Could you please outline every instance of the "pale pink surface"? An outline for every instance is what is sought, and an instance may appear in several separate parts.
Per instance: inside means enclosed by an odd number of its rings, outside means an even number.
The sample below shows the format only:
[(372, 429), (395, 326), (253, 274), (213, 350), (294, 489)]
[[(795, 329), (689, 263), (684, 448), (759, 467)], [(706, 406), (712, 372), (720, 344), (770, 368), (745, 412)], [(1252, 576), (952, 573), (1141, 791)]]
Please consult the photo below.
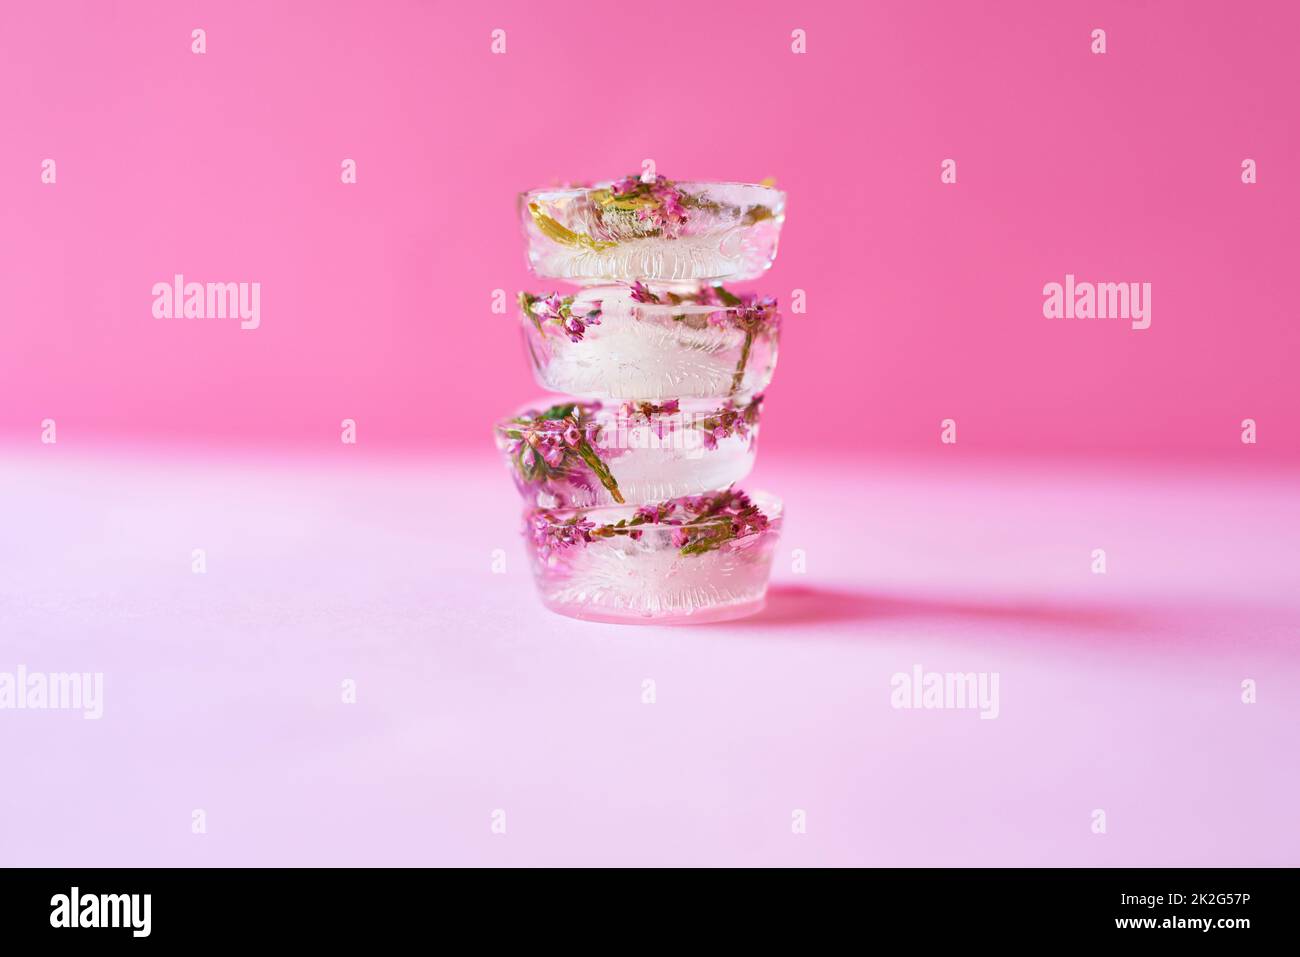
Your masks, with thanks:
[[(0, 711), (0, 864), (799, 864), (1294, 865), (1300, 862), (1297, 767), (1300, 516), (1294, 471), (1093, 468), (981, 462), (959, 452), (927, 462), (760, 461), (756, 485), (781, 490), (789, 510), (770, 610), (747, 623), (680, 629), (606, 626), (563, 619), (540, 609), (524, 563), (510, 483), (487, 447), (475, 460), (379, 459), (360, 446), (301, 460), (88, 454), (63, 445), (6, 452), (0, 496), (9, 507), (0, 559), (0, 669), (105, 671), (105, 716), (96, 723), (67, 712)], [(999, 671), (1001, 716), (892, 710), (889, 677), (918, 663), (930, 671)], [(1090, 573), (1091, 549), (1106, 548), (1109, 574)], [(190, 573), (192, 548), (207, 548), (208, 574)], [(1240, 703), (1242, 678), (1258, 681), (1258, 704)], [(794, 808), (808, 811), (807, 836), (789, 833)], [(190, 834), (191, 809), (207, 811), (208, 834)], [(1089, 833), (1092, 809), (1108, 812), (1107, 835)], [(342, 679), (358, 681), (358, 704), (340, 703)], [(494, 808), (506, 809), (508, 834), (489, 833)], [(639, 703), (643, 678), (657, 681), (657, 704)], [(806, 550), (807, 574), (791, 574), (793, 548)], [(493, 549), (505, 549), (506, 574), (491, 573)]]
[[(756, 287), (789, 302), (791, 289), (807, 291), (809, 314), (790, 318), (767, 419), (766, 452), (831, 445), (849, 424), (870, 448), (929, 448), (942, 418), (957, 418), (965, 440), (989, 449), (1179, 450), (1231, 457), (1243, 417), (1260, 421), (1261, 457), (1300, 456), (1293, 277), (1300, 248), (1295, 95), (1300, 86), (1300, 5), (1292, 2), (928, 2), (816, 3), (666, 0), (644, 7), (595, 2), (129, 2), (0, 3), (0, 323), (0, 431), (28, 438), (48, 416), (68, 434), (334, 441), (340, 418), (355, 417), (371, 443), (423, 447), (479, 443), (485, 422), (534, 394), (512, 317), (490, 314), (492, 290), (530, 288), (513, 202), (520, 188), (633, 173), (647, 156), (674, 178), (777, 179), (790, 199), (778, 263)], [(1154, 313), (1150, 330), (1043, 319), (1041, 288), (1071, 272), (1094, 281), (1151, 281)], [(151, 285), (179, 271), (194, 279), (262, 282), (262, 328), (151, 318)], [(1088, 52), (1093, 28), (1107, 29), (1108, 54)], [(58, 161), (58, 185), (39, 182), (43, 158)], [(1241, 160), (1259, 162), (1258, 184), (1240, 183)], [(340, 183), (342, 159), (358, 161), (358, 184)], [(944, 158), (958, 161), (958, 184), (939, 183)], [(194, 27), (207, 29), (208, 53), (189, 52)], [(490, 32), (506, 29), (508, 53), (490, 54)], [(808, 54), (790, 52), (792, 29), (807, 30)]]

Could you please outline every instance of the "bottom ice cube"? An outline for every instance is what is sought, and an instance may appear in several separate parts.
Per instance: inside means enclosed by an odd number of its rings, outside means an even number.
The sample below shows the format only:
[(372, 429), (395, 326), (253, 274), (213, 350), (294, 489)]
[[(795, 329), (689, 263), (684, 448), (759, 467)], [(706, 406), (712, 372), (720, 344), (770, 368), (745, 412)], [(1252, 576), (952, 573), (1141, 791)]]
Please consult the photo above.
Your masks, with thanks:
[(781, 500), (763, 493), (748, 494), (733, 489), (636, 508), (620, 507), (579, 510), (531, 510), (526, 513), (526, 539), (531, 551), (534, 575), (543, 603), (554, 612), (586, 620), (654, 624), (699, 623), (744, 617), (762, 609), (782, 517)]

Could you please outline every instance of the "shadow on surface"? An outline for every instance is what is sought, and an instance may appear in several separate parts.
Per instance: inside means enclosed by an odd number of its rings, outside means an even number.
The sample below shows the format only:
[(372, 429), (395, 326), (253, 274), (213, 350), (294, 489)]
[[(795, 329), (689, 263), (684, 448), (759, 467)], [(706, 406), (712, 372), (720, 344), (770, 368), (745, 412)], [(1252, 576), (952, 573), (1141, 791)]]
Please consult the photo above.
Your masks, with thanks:
[(803, 585), (777, 584), (769, 589), (766, 609), (756, 616), (732, 623), (736, 626), (752, 628), (785, 627), (857, 621), (880, 621), (904, 618), (958, 619), (976, 622), (1003, 623), (1026, 626), (1065, 627), (1099, 630), (1121, 630), (1153, 625), (1159, 619), (1149, 611), (1034, 601), (981, 602), (930, 596), (893, 596)]

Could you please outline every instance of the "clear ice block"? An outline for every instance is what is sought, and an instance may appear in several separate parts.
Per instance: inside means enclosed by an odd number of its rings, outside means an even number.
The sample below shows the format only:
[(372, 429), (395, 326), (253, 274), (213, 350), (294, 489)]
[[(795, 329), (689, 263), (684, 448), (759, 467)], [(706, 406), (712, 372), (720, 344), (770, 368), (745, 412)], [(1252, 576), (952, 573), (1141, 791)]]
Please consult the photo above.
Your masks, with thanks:
[(587, 620), (657, 624), (690, 623), (729, 620), (758, 612), (763, 604), (782, 517), (781, 500), (759, 492), (750, 497), (737, 489), (680, 499), (649, 506), (580, 510), (531, 510), (526, 513), (525, 537), (530, 551), (535, 580), (545, 606), (558, 613)]
[(735, 183), (672, 182), (661, 176), (650, 182), (634, 177), (593, 187), (538, 189), (522, 194), (518, 201), (531, 269), (539, 276), (583, 283), (640, 280), (648, 282), (689, 284), (747, 280), (759, 277), (775, 259), (784, 212), (785, 194), (771, 186)]
[(605, 404), (570, 400), (549, 404), (537, 404), (497, 423), (495, 441), (526, 504), (543, 508), (575, 508), (621, 504), (639, 505), (729, 488), (750, 473), (755, 459), (762, 396), (745, 402)]
[(637, 284), (587, 288), (573, 296), (520, 294), (521, 316), (526, 348), (538, 383), (548, 390), (587, 398), (659, 402), (673, 400), (733, 398), (738, 401), (762, 392), (770, 382), (777, 360), (781, 319), (774, 299), (748, 294), (735, 295), (723, 287), (709, 286), (678, 292)]

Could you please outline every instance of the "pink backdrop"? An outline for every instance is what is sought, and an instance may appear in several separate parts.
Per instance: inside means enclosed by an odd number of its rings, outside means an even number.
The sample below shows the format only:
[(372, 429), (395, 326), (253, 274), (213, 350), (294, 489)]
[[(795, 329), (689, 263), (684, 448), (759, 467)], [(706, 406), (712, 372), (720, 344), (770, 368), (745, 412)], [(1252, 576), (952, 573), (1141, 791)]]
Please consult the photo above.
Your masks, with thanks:
[[(512, 199), (521, 187), (632, 172), (646, 156), (675, 178), (776, 179), (791, 195), (782, 255), (761, 287), (788, 302), (792, 288), (806, 289), (809, 314), (791, 317), (764, 433), (766, 455), (835, 443), (845, 429), (859, 449), (936, 449), (940, 418), (956, 418), (966, 448), (1240, 456), (1240, 420), (1259, 421), (1258, 457), (1294, 458), (1300, 446), (1293, 278), (1297, 253), (1296, 10), (1295, 4), (1075, 3), (668, 3), (636, 11), (593, 2), (563, 4), (307, 3), (5, 3), (0, 14), (0, 197), (1, 433), (31, 442), (46, 416), (58, 420), (61, 442), (133, 439), (336, 445), (340, 418), (356, 418), (365, 443), (388, 447), (484, 446), (490, 417), (534, 395), (512, 317), (490, 314), (492, 290), (529, 288)], [(1092, 280), (1152, 283), (1152, 328), (1044, 319), (1041, 288), (1068, 272)], [(195, 279), (261, 282), (262, 327), (152, 318), (151, 285), (178, 272)], [(1092, 28), (1107, 30), (1108, 53), (1089, 52)], [(342, 159), (357, 160), (358, 184), (340, 183)], [(958, 183), (940, 184), (942, 159), (957, 160)], [(1242, 159), (1258, 161), (1258, 184), (1241, 183)], [(489, 52), (492, 29), (506, 30), (507, 54)], [(790, 52), (792, 29), (807, 31), (807, 54)], [(207, 30), (207, 53), (190, 52), (194, 27)], [(57, 161), (57, 184), (41, 183), (41, 161)]]

